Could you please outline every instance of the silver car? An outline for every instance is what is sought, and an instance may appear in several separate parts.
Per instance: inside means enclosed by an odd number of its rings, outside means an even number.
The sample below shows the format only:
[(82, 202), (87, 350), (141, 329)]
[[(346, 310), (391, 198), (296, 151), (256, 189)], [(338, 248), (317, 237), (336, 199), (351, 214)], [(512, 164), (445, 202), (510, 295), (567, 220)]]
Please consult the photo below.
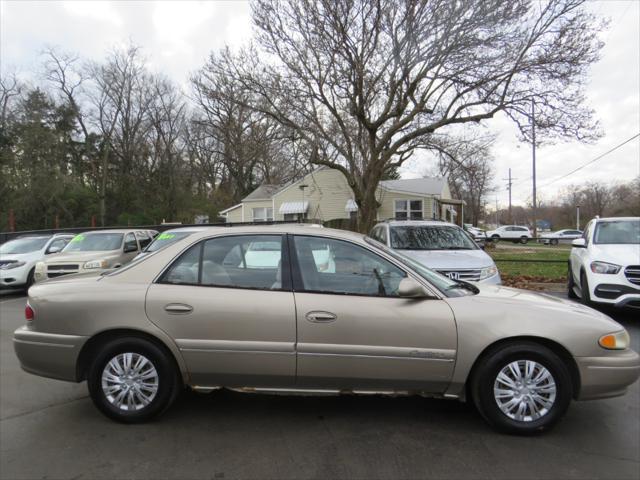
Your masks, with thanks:
[(502, 284), (499, 272), (492, 258), (460, 227), (451, 223), (439, 221), (413, 220), (392, 220), (383, 222), (375, 226), (370, 233), (370, 237), (392, 249), (400, 252), (425, 266), (453, 279), (460, 280), (493, 284)]
[(96, 407), (110, 418), (129, 423), (149, 420), (167, 409), (185, 385), (195, 389), (227, 388), (251, 392), (411, 394), (474, 401), (484, 419), (500, 430), (517, 433), (535, 433), (549, 428), (563, 416), (572, 399), (583, 400), (621, 395), (640, 375), (640, 356), (629, 348), (629, 336), (622, 326), (592, 308), (551, 297), (505, 287), (457, 282), (431, 271), (405, 256), (363, 236), (343, 231), (295, 226), (251, 226), (198, 231), (107, 275), (68, 275), (31, 287), (25, 312), (27, 324), (14, 333), (14, 348), (24, 370), (35, 374), (75, 382), (86, 381)]

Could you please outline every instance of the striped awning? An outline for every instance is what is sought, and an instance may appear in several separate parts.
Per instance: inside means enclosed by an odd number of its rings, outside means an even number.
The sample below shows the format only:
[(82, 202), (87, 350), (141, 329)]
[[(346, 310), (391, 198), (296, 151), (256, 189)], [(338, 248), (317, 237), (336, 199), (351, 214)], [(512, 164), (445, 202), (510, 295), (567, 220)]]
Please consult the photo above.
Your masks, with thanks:
[(349, 199), (346, 204), (345, 207), (345, 211), (348, 212), (353, 212), (358, 211), (358, 207), (356, 202), (352, 199)]
[(305, 213), (308, 208), (308, 201), (300, 201), (298, 202), (285, 202), (280, 206), (279, 211), (280, 214), (292, 214)]

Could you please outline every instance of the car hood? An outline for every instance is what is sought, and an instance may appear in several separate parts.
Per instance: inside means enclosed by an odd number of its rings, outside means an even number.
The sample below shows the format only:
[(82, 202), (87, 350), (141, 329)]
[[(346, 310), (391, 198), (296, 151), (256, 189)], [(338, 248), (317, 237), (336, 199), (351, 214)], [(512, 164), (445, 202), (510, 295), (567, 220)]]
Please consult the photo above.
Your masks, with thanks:
[(64, 252), (53, 256), (45, 263), (82, 262), (112, 258), (120, 255), (120, 250), (114, 251), (102, 251), (80, 252)]
[(401, 253), (432, 269), (479, 269), (488, 267), (493, 265), (493, 260), (482, 249), (476, 250), (397, 250)]
[(636, 265), (640, 264), (640, 244), (613, 244), (609, 245), (597, 244), (591, 244), (589, 248), (591, 249), (591, 259), (595, 261), (602, 261), (625, 266), (631, 264)]
[(5, 261), (22, 261), (27, 262), (39, 259), (43, 256), (42, 251), (37, 251), (35, 252), (31, 252), (20, 254), (0, 254), (0, 260)]
[[(473, 284), (479, 289), (479, 293), (472, 297), (462, 297), (472, 299), (476, 302), (490, 304), (497, 312), (500, 307), (505, 312), (517, 313), (514, 318), (523, 318), (528, 315), (539, 316), (541, 311), (546, 311), (553, 314), (553, 318), (560, 322), (564, 320), (566, 314), (571, 313), (600, 320), (614, 328), (622, 328), (608, 316), (592, 308), (576, 302), (544, 293), (501, 286), (493, 285)], [(556, 312), (561, 314), (555, 316)]]

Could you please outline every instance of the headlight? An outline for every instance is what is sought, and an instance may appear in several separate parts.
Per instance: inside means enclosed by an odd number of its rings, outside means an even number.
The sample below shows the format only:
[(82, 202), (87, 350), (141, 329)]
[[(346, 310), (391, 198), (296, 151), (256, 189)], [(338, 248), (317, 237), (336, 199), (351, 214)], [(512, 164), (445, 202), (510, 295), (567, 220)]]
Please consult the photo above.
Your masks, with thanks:
[(611, 350), (623, 350), (628, 348), (630, 344), (630, 339), (629, 335), (626, 330), (624, 330), (619, 332), (605, 335), (601, 337), (598, 341), (599, 345), (603, 348)]
[(495, 265), (488, 267), (481, 270), (480, 276), (480, 280), (482, 280), (493, 276), (497, 274), (498, 272), (497, 267)]
[(90, 261), (85, 263), (84, 265), (84, 269), (103, 269), (108, 267), (108, 262), (105, 260), (93, 260), (95, 261)]
[(13, 269), (24, 266), (27, 262), (17, 261), (1, 265), (0, 268), (2, 270), (8, 270)]
[(592, 272), (599, 274), (616, 274), (621, 270), (621, 266), (609, 263), (597, 261), (593, 261), (590, 266)]

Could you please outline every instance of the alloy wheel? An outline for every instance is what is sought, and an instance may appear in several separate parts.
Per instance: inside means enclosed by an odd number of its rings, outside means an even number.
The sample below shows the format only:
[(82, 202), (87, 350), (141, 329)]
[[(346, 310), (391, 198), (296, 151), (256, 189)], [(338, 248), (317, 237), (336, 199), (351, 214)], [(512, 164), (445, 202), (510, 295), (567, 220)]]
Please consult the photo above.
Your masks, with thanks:
[(548, 414), (556, 401), (557, 389), (555, 381), (549, 370), (539, 363), (531, 360), (518, 360), (510, 363), (500, 370), (495, 380), (493, 389), (495, 401), (502, 412), (511, 419), (522, 422), (531, 422), (541, 418)]
[(102, 391), (107, 401), (117, 408), (124, 411), (135, 411), (143, 409), (152, 402), (158, 393), (159, 381), (159, 374), (151, 361), (142, 354), (130, 353), (121, 353), (112, 358), (104, 367), (101, 378)]

